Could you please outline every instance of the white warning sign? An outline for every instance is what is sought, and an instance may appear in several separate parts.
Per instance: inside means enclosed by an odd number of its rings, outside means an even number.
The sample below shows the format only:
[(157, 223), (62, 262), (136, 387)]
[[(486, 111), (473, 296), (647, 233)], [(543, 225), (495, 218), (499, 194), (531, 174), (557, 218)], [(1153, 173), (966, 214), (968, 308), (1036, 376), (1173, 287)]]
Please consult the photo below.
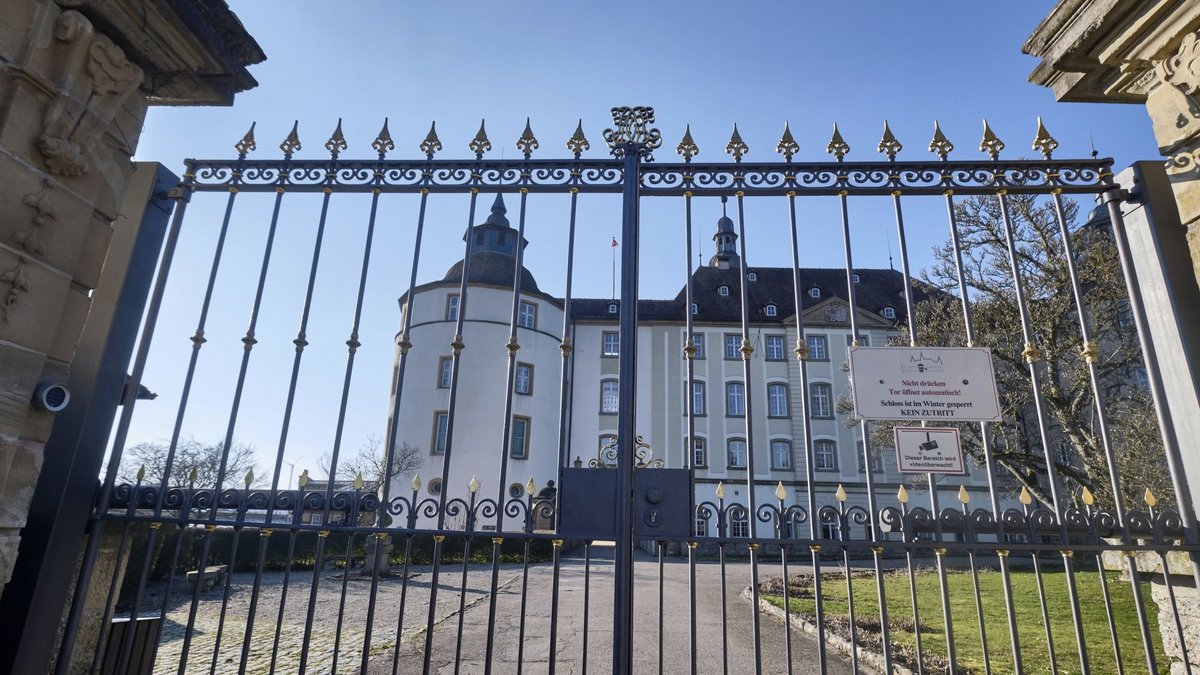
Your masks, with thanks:
[(895, 444), (897, 451), (897, 464), (899, 472), (908, 473), (965, 474), (965, 469), (959, 431), (952, 427), (895, 427)]
[(1001, 416), (990, 350), (985, 348), (945, 348), (855, 347), (850, 349), (850, 357), (855, 413), (857, 417), (870, 420), (943, 421), (1001, 421)]

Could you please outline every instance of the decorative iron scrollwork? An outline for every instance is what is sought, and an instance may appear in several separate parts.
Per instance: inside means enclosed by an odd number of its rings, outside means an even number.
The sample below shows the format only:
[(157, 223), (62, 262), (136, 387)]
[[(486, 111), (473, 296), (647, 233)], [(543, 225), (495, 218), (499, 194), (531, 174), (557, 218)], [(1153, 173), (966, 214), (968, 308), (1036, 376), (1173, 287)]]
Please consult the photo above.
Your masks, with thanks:
[(604, 129), (603, 136), (614, 157), (623, 158), (630, 152), (635, 153), (647, 161), (652, 161), (652, 151), (661, 146), (661, 134), (659, 130), (651, 126), (655, 121), (654, 108), (647, 106), (637, 106), (635, 107), (614, 107), (611, 111), (614, 127)]
[[(611, 437), (597, 449), (597, 458), (589, 460), (588, 464), (589, 468), (615, 468), (619, 465), (620, 455), (617, 438)], [(662, 468), (666, 465), (663, 460), (655, 457), (651, 446), (640, 435), (635, 438), (634, 459), (636, 468)]]

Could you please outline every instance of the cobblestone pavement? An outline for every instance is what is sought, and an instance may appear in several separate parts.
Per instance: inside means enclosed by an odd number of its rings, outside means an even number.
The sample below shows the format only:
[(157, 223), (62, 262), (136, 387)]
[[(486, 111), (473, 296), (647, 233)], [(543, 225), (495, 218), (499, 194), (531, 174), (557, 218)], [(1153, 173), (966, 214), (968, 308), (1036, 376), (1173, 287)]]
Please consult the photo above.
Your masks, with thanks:
[[(552, 625), (556, 627), (554, 659), (557, 674), (609, 673), (611, 661), (612, 591), (611, 549), (593, 546), (586, 633), (584, 629), (584, 568), (582, 548), (566, 553), (560, 565), (557, 616), (553, 616), (554, 570), (549, 562), (531, 565), (526, 576), (520, 565), (503, 564), (498, 572), (491, 660), (493, 673), (546, 673), (550, 670)], [(690, 666), (689, 567), (685, 560), (669, 557), (663, 566), (663, 632), (659, 643), (658, 564), (652, 557), (641, 555), (635, 564), (635, 673), (658, 673), (660, 654), (664, 673), (686, 673)], [(487, 564), (469, 566), (463, 595), (463, 567), (444, 564), (438, 583), (430, 664), (431, 673), (483, 673), (488, 645), (491, 569)], [(703, 673), (753, 673), (754, 640), (752, 607), (740, 594), (750, 582), (748, 563), (733, 560), (727, 565), (723, 631), (720, 566), (711, 562), (698, 563), (696, 573), (698, 670)], [(371, 583), (369, 577), (345, 579), (345, 600), (340, 572), (323, 572), (320, 577), (306, 664), (308, 673), (329, 673), (335, 670), (345, 673), (359, 672)], [(429, 610), (431, 567), (415, 567), (408, 581), (399, 657), (395, 655), (399, 601), (403, 584), (398, 574), (380, 580), (369, 657), (368, 675), (386, 675), (394, 672), (406, 675), (422, 672)], [(274, 673), (300, 672), (312, 577), (311, 570), (292, 573), (280, 625)], [(284, 574), (264, 574), (245, 673), (270, 673)], [(254, 574), (235, 574), (233, 578), (215, 673), (238, 673)], [(219, 586), (200, 595), (186, 673), (210, 672), (218, 630), (223, 588)], [(177, 588), (170, 603), (154, 673), (177, 673), (191, 601), (190, 589)], [(760, 615), (762, 673), (786, 673), (788, 649), (782, 622)], [(792, 673), (817, 673), (815, 639), (793, 630), (791, 637)], [(849, 667), (831, 653), (828, 673), (849, 672)], [(763, 578), (777, 573), (776, 565), (765, 563), (759, 568)], [(160, 607), (160, 595), (151, 597), (146, 606)]]
[[(332, 673), (336, 646), (338, 672), (353, 673), (359, 671), (371, 585), (370, 577), (345, 579), (345, 599), (342, 603), (343, 580), (340, 572), (323, 572), (320, 577), (306, 664), (308, 673)], [(274, 651), (275, 673), (299, 673), (313, 576), (311, 570), (293, 571), (287, 585), (287, 595), (275, 648), (277, 619), (284, 586), (282, 572), (264, 573), (253, 629), (246, 673), (269, 673)], [(214, 672), (222, 675), (238, 673), (254, 577), (253, 573), (232, 574), (230, 595)], [(200, 595), (187, 662), (186, 673), (210, 673), (220, 620), (223, 587), (219, 585)], [(178, 581), (173, 592), (154, 670), (155, 675), (178, 672), (191, 602), (191, 590)], [(399, 574), (380, 579), (370, 649), (373, 654), (389, 651), (395, 643), (402, 581)], [(406, 640), (423, 634), (428, 621), (431, 567), (414, 567), (407, 584), (403, 633)], [(458, 613), (462, 583), (462, 565), (443, 566), (438, 588), (435, 622), (443, 622)], [(490, 565), (471, 565), (467, 578), (465, 604), (469, 606), (488, 596)], [(502, 589), (519, 578), (520, 566), (503, 565), (499, 579)], [(163, 588), (154, 588), (144, 607), (161, 608)]]

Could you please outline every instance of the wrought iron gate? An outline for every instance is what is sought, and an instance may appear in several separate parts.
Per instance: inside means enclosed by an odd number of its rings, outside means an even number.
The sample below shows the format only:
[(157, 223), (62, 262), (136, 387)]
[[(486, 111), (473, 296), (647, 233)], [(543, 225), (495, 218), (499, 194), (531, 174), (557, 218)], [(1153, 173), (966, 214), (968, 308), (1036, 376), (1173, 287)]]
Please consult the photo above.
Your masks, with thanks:
[[(1149, 575), (1180, 563), (1195, 576), (1196, 530), (1191, 504), (1161, 509), (1147, 490), (1145, 510), (1129, 507), (1109, 399), (1140, 383), (1111, 381), (1100, 371), (1115, 348), (1097, 316), (1113, 316), (1145, 351), (1145, 312), (1131, 268), (1109, 160), (1053, 160), (1056, 143), (1040, 124), (1034, 144), (1042, 159), (1002, 160), (1003, 143), (985, 125), (981, 160), (949, 160), (952, 145), (935, 126), (932, 161), (903, 161), (900, 144), (885, 125), (879, 161), (854, 162), (837, 128), (827, 148), (833, 161), (798, 162), (799, 147), (786, 127), (776, 149), (783, 161), (753, 163), (736, 128), (725, 149), (733, 161), (701, 164), (689, 129), (676, 149), (683, 162), (651, 162), (662, 141), (651, 108), (617, 108), (603, 137), (613, 157), (593, 160), (581, 125), (567, 143), (569, 159), (533, 159), (539, 144), (528, 125), (516, 144), (520, 159), (484, 159), (492, 147), (483, 127), (469, 145), (474, 159), (438, 160), (442, 145), (433, 128), (419, 147), (425, 159), (397, 161), (387, 123), (372, 144), (376, 159), (348, 160), (340, 122), (321, 159), (302, 159), (296, 127), (281, 145), (282, 159), (255, 160), (253, 129), (238, 143), (235, 160), (189, 160), (130, 379), (134, 391), (143, 379), (181, 237), (193, 226), (215, 231), (211, 261), (199, 289), (196, 318), (165, 463), (127, 485), (117, 480), (137, 401), (127, 396), (92, 521), (79, 586), (103, 597), (97, 640), (84, 642), (89, 592), (76, 592), (57, 668), (128, 673), (138, 659), (137, 631), (112, 629), (106, 618), (154, 619), (148, 643), (159, 647), (155, 672), (476, 672), (554, 672), (565, 663), (582, 672), (790, 672), (909, 668), (917, 672), (1158, 671), (1167, 668), (1157, 627), (1168, 637), (1186, 632), (1171, 573), (1159, 576), (1169, 600), (1148, 603)], [(820, 199), (837, 207), (844, 260), (839, 282), (848, 347), (866, 346), (858, 269), (852, 258), (851, 202), (868, 196), (889, 200), (899, 244), (901, 293), (878, 315), (896, 324), (870, 329), (903, 345), (985, 346), (1023, 358), (1004, 386), (1026, 390), (1024, 449), (984, 422), (957, 425), (979, 441), (974, 477), (943, 488), (933, 474), (911, 478), (877, 466), (879, 426), (857, 419), (861, 474), (847, 475), (812, 429), (820, 418), (855, 418), (809, 377), (814, 361), (831, 360), (829, 336), (810, 341), (805, 308), (821, 295), (801, 264), (811, 230), (796, 202)], [(383, 228), (399, 228), (380, 211), (399, 194), (413, 195), (410, 274), (402, 295), (383, 479), (337, 482), (365, 320), (373, 314), (368, 287)], [(531, 422), (516, 415), (514, 389), (533, 375), (517, 357), (535, 327), (522, 265), (528, 203), (544, 193), (563, 195), (566, 221), (565, 280), (559, 333), (553, 474), (509, 486), (512, 458), (528, 459)], [(571, 433), (584, 381), (576, 322), (584, 302), (571, 297), (579, 212), (615, 204), (594, 195), (620, 195), (620, 292), (594, 324), (614, 323), (616, 432), (589, 473), (572, 458), (592, 456)], [(242, 246), (234, 206), (259, 195), (270, 203), (244, 335), (228, 337), (241, 353), (217, 380), (233, 391), (210, 484), (192, 466), (187, 484), (173, 484), (191, 398), (208, 395), (199, 382), (215, 306), (223, 302), (222, 262)], [(661, 379), (639, 338), (641, 198), (673, 198), (679, 205), (680, 265), (688, 269), (674, 322), (680, 369), (679, 439), (643, 443), (642, 387)], [(329, 480), (293, 484), (283, 471), (304, 374), (331, 365), (304, 359), (320, 322), (351, 319), (330, 446)], [(505, 342), (488, 345), (470, 340), (474, 266), (479, 199), (487, 193), (517, 195), (519, 203), (511, 268)], [(446, 299), (444, 361), (419, 352), (418, 271), (432, 202), (466, 198), (467, 229), (455, 299)], [(693, 209), (732, 201), (727, 257), (734, 284), (719, 289), (737, 313), (706, 334), (693, 277)], [(1084, 229), (1071, 227), (1069, 195), (1098, 195), (1129, 294), (1127, 305), (1094, 307), (1076, 250)], [(461, 419), (483, 382), (464, 355), (477, 346), (505, 364), (501, 411), (494, 432), (498, 474), (458, 481), (452, 457), (475, 457)], [(786, 203), (790, 247), (789, 296), (752, 307), (758, 271), (747, 263), (748, 202)], [(710, 471), (696, 441), (704, 411), (703, 334), (723, 339), (727, 418), (744, 420), (722, 471)], [(925, 200), (945, 204), (953, 287), (937, 290), (912, 278), (903, 207)], [(246, 397), (279, 397), (281, 424), (267, 485), (229, 471)], [(1091, 455), (1077, 468), (1069, 443), (1061, 455), (1051, 399), (1067, 359), (1085, 376)], [(333, 221), (331, 203), (355, 198), (365, 209), (356, 264), (343, 260), (352, 289), (344, 306), (322, 299), (322, 254), (354, 224)], [(437, 482), (392, 477), (404, 407), (428, 405), (435, 429), (426, 453)], [(267, 345), (259, 320), (269, 305), (271, 272), (294, 256), (300, 329)], [(989, 299), (971, 285), (972, 268), (987, 265), (1011, 305), (1010, 324), (980, 326), (974, 310)], [(991, 257), (964, 249), (963, 199), (995, 216)], [(1056, 327), (1071, 334), (1077, 352), (1046, 357), (1048, 340), (1030, 320), (1053, 300), (1069, 308)], [(293, 355), (274, 389), (247, 391), (256, 355), (281, 346)], [(318, 212), (311, 248), (301, 248), (281, 209), (307, 192)], [(1064, 297), (1028, 287), (1031, 265), (1059, 256)], [(758, 316), (776, 317), (790, 307), (795, 316), (776, 330), (794, 342), (756, 343)], [(184, 221), (194, 197), (226, 195), (213, 222)], [(1041, 208), (1054, 236), (1025, 242), (1016, 222)], [(446, 410), (430, 405), (411, 373), (433, 371), (434, 360)], [(1179, 451), (1165, 433), (1159, 450), (1181, 501)], [(939, 307), (954, 331), (931, 337), (919, 324)], [(763, 432), (780, 410), (797, 419), (798, 435)], [(685, 498), (676, 479), (654, 482), (652, 464), (684, 471)], [(1163, 396), (1159, 372), (1137, 368), (1153, 401)], [(790, 375), (768, 381), (756, 359), (764, 354)], [(1003, 476), (1021, 461), (1026, 468), (1024, 486)], [(928, 493), (928, 507), (909, 503), (913, 490)], [(934, 616), (918, 597), (926, 586), (933, 595)], [(389, 570), (387, 542), (404, 551)], [(608, 527), (613, 547), (597, 540)], [(550, 477), (560, 490), (538, 489)]]

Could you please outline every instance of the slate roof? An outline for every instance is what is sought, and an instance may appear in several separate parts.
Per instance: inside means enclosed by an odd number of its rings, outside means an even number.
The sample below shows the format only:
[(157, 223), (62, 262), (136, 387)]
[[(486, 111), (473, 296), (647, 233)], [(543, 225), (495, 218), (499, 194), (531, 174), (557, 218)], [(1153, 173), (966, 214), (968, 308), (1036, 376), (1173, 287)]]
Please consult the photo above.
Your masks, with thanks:
[[(469, 282), (512, 287), (514, 274), (514, 258), (510, 255), (489, 251), (472, 252)], [(460, 260), (450, 267), (441, 282), (461, 282), (463, 261)], [(523, 268), (521, 291), (541, 293), (533, 276), (527, 269)]]
[[(698, 310), (696, 319), (708, 322), (741, 322), (739, 282), (740, 270), (702, 267), (692, 272), (693, 298)], [(794, 317), (793, 268), (751, 267), (747, 271), (756, 274), (756, 280), (747, 282), (750, 321), (754, 323), (783, 323)], [(888, 269), (858, 269), (859, 282), (855, 287), (856, 305), (861, 309), (880, 314), (884, 307), (891, 306), (895, 311), (897, 324), (905, 319), (902, 273)], [(806, 310), (835, 297), (848, 302), (845, 268), (800, 268), (802, 308)], [(685, 289), (681, 289), (673, 300), (640, 300), (638, 307), (639, 321), (685, 321)], [(608, 311), (611, 304), (620, 302), (608, 299), (572, 299), (571, 315), (576, 320), (617, 320), (618, 315)], [(913, 283), (914, 303), (930, 297), (921, 283)], [(776, 305), (776, 317), (766, 316), (765, 309), (768, 304)], [(813, 287), (820, 288), (820, 298), (813, 298), (808, 294)], [(722, 286), (729, 286), (729, 296), (721, 296), (718, 290)]]

